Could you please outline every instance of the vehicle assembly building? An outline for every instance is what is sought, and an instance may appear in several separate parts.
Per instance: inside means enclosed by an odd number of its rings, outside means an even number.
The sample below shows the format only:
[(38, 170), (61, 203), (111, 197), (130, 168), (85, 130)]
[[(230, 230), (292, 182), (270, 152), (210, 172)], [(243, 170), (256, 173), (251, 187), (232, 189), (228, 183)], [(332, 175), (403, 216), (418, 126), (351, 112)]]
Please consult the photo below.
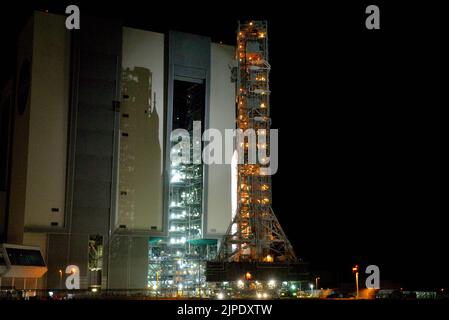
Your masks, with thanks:
[[(2, 100), (2, 132), (2, 180), (0, 216), (0, 242), (39, 246), (49, 271), (39, 281), (39, 288), (57, 288), (61, 286), (60, 271), (72, 264), (80, 267), (81, 288), (146, 288), (153, 285), (159, 265), (177, 265), (180, 257), (188, 256), (197, 262), (206, 258), (199, 255), (204, 251), (213, 255), (231, 219), (231, 168), (223, 165), (175, 167), (170, 163), (170, 130), (181, 127), (189, 129), (192, 119), (203, 119), (202, 131), (210, 127), (222, 130), (235, 127), (235, 92), (231, 69), (235, 54), (234, 46), (213, 43), (208, 37), (178, 32), (159, 33), (127, 27), (115, 22), (85, 17), (80, 31), (70, 31), (65, 28), (65, 16), (36, 11), (19, 38), (16, 81)], [(179, 270), (157, 272), (158, 279), (172, 285), (179, 280)], [(2, 283), (6, 287), (13, 280), (4, 278)], [(24, 281), (16, 279), (15, 285), (19, 286)]]

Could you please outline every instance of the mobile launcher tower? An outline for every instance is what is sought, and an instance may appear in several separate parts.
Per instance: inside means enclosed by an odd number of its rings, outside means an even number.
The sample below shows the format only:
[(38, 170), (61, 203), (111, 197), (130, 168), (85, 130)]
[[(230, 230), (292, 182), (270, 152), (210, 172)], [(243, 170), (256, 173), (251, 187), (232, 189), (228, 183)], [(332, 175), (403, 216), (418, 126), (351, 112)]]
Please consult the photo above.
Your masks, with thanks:
[[(243, 147), (237, 150), (244, 153), (244, 164), (237, 164), (237, 210), (225, 236), (216, 259), (207, 263), (206, 272), (206, 280), (212, 282), (238, 282), (243, 288), (243, 283), (255, 283), (281, 281), (301, 281), (307, 276), (305, 264), (297, 258), (271, 207), (272, 194), (271, 189), (271, 177), (264, 172), (264, 165), (258, 164), (247, 164), (249, 156), (248, 143), (242, 142), (236, 142)], [(265, 135), (265, 144), (260, 144), (256, 147), (270, 149), (270, 99), (269, 80), (270, 66), (268, 59), (267, 21), (253, 21), (239, 24), (237, 39), (237, 57), (238, 61), (237, 74), (237, 129), (254, 129), (260, 142), (260, 136)]]

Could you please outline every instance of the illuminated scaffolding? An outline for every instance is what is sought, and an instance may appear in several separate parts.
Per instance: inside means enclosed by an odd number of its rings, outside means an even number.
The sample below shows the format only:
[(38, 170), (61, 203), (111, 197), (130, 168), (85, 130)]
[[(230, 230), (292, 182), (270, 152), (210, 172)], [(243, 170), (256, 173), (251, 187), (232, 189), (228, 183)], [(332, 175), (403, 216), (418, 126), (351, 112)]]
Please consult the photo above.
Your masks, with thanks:
[[(158, 296), (205, 296), (205, 277), (204, 272), (206, 260), (216, 257), (217, 241), (212, 239), (204, 239), (202, 227), (203, 221), (203, 195), (204, 163), (193, 163), (193, 156), (195, 152), (191, 143), (189, 155), (192, 157), (188, 163), (183, 162), (181, 158), (171, 157), (168, 170), (168, 197), (167, 201), (168, 225), (168, 237), (151, 238), (149, 248), (149, 260), (148, 287)], [(192, 142), (193, 138), (194, 121), (200, 121), (204, 116), (204, 87), (200, 84), (183, 81), (175, 81), (173, 128), (187, 130)], [(173, 141), (169, 147), (171, 154), (178, 154), (182, 152), (182, 146), (177, 141)]]
[(266, 279), (272, 278), (277, 273), (279, 277), (284, 277), (288, 280), (298, 279), (303, 272), (303, 264), (299, 262), (271, 207), (272, 196), (270, 175), (266, 174), (263, 169), (267, 169), (270, 146), (270, 101), (269, 74), (271, 69), (268, 59), (267, 21), (254, 21), (239, 25), (237, 40), (237, 57), (238, 61), (237, 76), (237, 128), (243, 131), (254, 130), (257, 137), (257, 150), (265, 151), (266, 158), (259, 158), (257, 162), (251, 161), (250, 140), (237, 140), (236, 146), (240, 157), (245, 161), (239, 163), (237, 167), (237, 197), (238, 201), (236, 213), (223, 240), (217, 259), (208, 263), (206, 275), (209, 281), (234, 281), (236, 277)]
[[(211, 259), (216, 256), (216, 240), (202, 239), (202, 180), (203, 170), (202, 165), (172, 163), (171, 168), (169, 188), (169, 222), (168, 237), (154, 238), (150, 239), (148, 287), (154, 290), (154, 295), (163, 296), (205, 296), (205, 277), (204, 272), (206, 260)], [(175, 153), (177, 147), (173, 144), (172, 149)]]

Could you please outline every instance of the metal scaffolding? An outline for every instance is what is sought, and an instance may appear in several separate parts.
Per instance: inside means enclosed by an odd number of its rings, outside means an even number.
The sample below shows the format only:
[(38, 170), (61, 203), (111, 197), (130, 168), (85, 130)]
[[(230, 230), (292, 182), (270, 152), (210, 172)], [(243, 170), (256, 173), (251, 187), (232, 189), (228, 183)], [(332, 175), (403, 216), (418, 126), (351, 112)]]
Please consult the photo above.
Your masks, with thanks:
[[(206, 261), (216, 257), (217, 240), (203, 239), (203, 194), (204, 164), (200, 163), (196, 164), (192, 161), (185, 163), (181, 159), (175, 160), (171, 158), (168, 170), (168, 237), (150, 239), (148, 285), (157, 296), (186, 296), (197, 297), (206, 295), (204, 270)], [(198, 84), (179, 83), (180, 93), (175, 96), (177, 108), (174, 112), (179, 112), (174, 119), (174, 128), (181, 128), (187, 130), (192, 142), (194, 122), (202, 119), (204, 110), (204, 94)], [(171, 154), (179, 154), (183, 147), (176, 141), (172, 141), (169, 147)], [(195, 151), (191, 143), (189, 153), (192, 158)]]
[(178, 295), (196, 297), (206, 295), (204, 270), (206, 261), (216, 256), (216, 241), (202, 238), (202, 165), (180, 164), (172, 164), (171, 178), (169, 186), (169, 222), (168, 237), (150, 238), (148, 285), (153, 290), (156, 296), (174, 296)]
[[(239, 155), (244, 161), (238, 164), (238, 179), (237, 190), (238, 208), (225, 236), (216, 261), (208, 266), (208, 274), (211, 281), (216, 281), (221, 278), (212, 275), (222, 272), (223, 279), (235, 277), (241, 270), (247, 269), (254, 273), (258, 273), (256, 264), (272, 271), (259, 273), (267, 277), (278, 267), (284, 271), (298, 263), (296, 256), (271, 207), (272, 196), (270, 175), (265, 174), (262, 169), (267, 167), (267, 159), (259, 158), (257, 162), (251, 162), (250, 141), (239, 139), (236, 145)], [(238, 64), (237, 79), (237, 129), (244, 131), (253, 129), (257, 136), (257, 150), (263, 149), (268, 158), (270, 147), (270, 98), (269, 75), (271, 67), (268, 60), (267, 21), (253, 21), (239, 24), (237, 40), (238, 44), (237, 51)], [(230, 263), (233, 265), (223, 266)]]

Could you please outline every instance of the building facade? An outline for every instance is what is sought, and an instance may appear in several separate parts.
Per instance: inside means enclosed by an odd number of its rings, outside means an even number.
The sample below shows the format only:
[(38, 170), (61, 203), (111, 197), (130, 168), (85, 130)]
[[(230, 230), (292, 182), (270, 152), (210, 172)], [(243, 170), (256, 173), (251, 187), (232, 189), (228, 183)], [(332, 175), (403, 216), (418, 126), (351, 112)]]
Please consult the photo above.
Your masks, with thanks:
[(48, 268), (47, 274), (38, 281), (41, 288), (61, 288), (61, 273), (67, 265), (76, 265), (80, 268), (81, 288), (137, 289), (148, 288), (175, 290), (189, 288), (190, 293), (198, 293), (202, 279), (202, 262), (216, 254), (218, 242), (225, 233), (231, 219), (231, 167), (226, 165), (182, 164), (172, 162), (170, 154), (176, 151), (176, 143), (170, 140), (172, 130), (185, 129), (191, 133), (195, 121), (201, 121), (201, 130), (212, 128), (222, 130), (235, 128), (235, 84), (232, 78), (232, 66), (235, 59), (235, 49), (231, 46), (214, 43), (207, 37), (171, 31), (164, 34), (126, 27), (117, 22), (85, 17), (80, 30), (70, 31), (65, 28), (65, 16), (36, 12), (21, 34), (19, 41), (16, 79), (2, 105), (2, 149), (6, 150), (2, 160), (2, 187), (0, 201), (0, 234), (3, 242), (40, 247)]

